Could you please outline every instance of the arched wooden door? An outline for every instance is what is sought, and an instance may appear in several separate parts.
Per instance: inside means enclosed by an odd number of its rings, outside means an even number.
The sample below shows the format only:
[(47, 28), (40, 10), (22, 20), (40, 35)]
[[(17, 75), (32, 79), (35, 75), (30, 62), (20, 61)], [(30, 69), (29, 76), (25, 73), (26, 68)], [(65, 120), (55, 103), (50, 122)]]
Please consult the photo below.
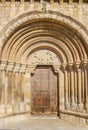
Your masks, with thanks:
[(32, 90), (32, 106), (31, 111), (32, 109), (32, 113), (36, 113), (39, 114), (37, 113), (46, 114), (50, 113), (52, 114), (56, 114), (57, 116), (57, 110), (58, 102), (57, 98), (58, 100), (57, 96), (58, 98), (57, 91), (57, 74), (55, 73), (54, 72), (52, 67), (50, 66), (38, 66), (36, 69), (35, 73), (32, 76), (31, 82)]

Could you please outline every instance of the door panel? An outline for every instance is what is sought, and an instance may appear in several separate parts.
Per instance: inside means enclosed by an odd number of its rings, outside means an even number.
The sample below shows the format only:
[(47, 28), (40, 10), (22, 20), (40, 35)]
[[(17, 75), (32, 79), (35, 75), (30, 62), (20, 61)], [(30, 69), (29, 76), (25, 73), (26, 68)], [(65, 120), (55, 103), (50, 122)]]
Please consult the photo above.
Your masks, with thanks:
[(56, 113), (57, 115), (57, 74), (54, 73), (52, 67), (50, 66), (38, 66), (36, 69), (35, 73), (33, 74), (31, 80), (32, 92), (31, 96), (32, 94), (32, 113), (44, 113), (42, 114), (46, 113), (44, 114), (49, 113)]

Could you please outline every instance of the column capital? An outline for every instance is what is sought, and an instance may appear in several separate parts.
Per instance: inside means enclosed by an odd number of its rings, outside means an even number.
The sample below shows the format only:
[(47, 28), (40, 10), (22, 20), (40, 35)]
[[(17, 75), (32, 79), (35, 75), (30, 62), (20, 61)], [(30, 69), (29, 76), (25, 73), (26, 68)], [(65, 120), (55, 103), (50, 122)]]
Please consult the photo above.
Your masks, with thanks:
[(14, 67), (14, 72), (20, 72), (20, 68), (21, 64), (20, 63), (16, 63)]
[(81, 67), (81, 62), (80, 61), (76, 61), (74, 64), (74, 66), (77, 71), (81, 71), (80, 65)]
[(7, 61), (0, 61), (0, 70), (6, 70), (7, 65)]
[(56, 65), (53, 65), (53, 66), (55, 73), (58, 73), (59, 71), (60, 66)]
[(15, 63), (13, 62), (8, 62), (6, 70), (9, 71), (13, 71)]
[(29, 73), (34, 73), (35, 71), (36, 65), (31, 65), (33, 66), (30, 65), (28, 66), (27, 67), (26, 72)]
[(64, 73), (65, 72), (67, 68), (67, 64), (63, 63), (62, 62), (61, 69)]
[(83, 61), (82, 59), (82, 68), (83, 70), (88, 69), (88, 59), (84, 59)]
[(68, 63), (68, 70), (71, 71), (73, 70), (73, 63)]
[(22, 64), (20, 67), (20, 71), (21, 73), (25, 73), (26, 71), (27, 64), (26, 66), (26, 64)]

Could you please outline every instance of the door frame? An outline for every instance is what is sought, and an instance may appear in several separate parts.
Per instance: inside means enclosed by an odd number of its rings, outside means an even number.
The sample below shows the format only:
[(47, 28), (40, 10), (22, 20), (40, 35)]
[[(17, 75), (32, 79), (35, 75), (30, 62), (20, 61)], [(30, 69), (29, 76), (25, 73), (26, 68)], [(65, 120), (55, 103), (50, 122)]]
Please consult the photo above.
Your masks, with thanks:
[[(34, 75), (35, 72), (38, 67), (48, 67), (46, 68), (51, 67), (53, 72), (53, 73), (57, 74), (57, 116), (60, 117), (60, 109), (59, 96), (59, 71), (57, 70), (59, 70), (57, 66), (49, 65), (36, 65), (31, 73), (31, 76)], [(30, 112), (32, 114), (36, 114), (32, 112), (32, 109)], [(31, 88), (32, 90), (32, 86), (31, 84)], [(31, 100), (32, 102), (32, 99)]]

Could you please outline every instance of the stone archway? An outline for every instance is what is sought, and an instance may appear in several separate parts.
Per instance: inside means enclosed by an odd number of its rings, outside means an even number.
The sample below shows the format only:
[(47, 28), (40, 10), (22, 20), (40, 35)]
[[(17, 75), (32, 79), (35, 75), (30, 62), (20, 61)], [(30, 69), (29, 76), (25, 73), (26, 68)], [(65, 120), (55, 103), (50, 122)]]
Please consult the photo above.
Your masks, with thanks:
[[(30, 112), (31, 100), (31, 96), (30, 91), (31, 87), (30, 81), (31, 75), (35, 70), (36, 65), (53, 65), (54, 69), (59, 75), (59, 82), (60, 86), (59, 90), (60, 102), (59, 100), (60, 106), (60, 110), (59, 110), (61, 118), (68, 119), (71, 117), (74, 119), (76, 115), (80, 119), (86, 119), (88, 116), (84, 114), (88, 112), (88, 95), (87, 91), (88, 77), (88, 43), (87, 45), (88, 39), (88, 32), (85, 27), (73, 19), (67, 17), (62, 14), (55, 12), (52, 13), (51, 11), (47, 13), (38, 12), (37, 11), (35, 15), (33, 12), (25, 14), (21, 16), (16, 18), (17, 21), (12, 20), (9, 24), (12, 23), (12, 26), (8, 27), (8, 25), (3, 29), (4, 35), (1, 35), (1, 40), (0, 38), (2, 44), (1, 49), (1, 55), (0, 70), (1, 76), (0, 74), (1, 85), (0, 89), (1, 93), (0, 104), (0, 109), (1, 113), (13, 113)], [(52, 56), (47, 55), (47, 50)], [(45, 56), (40, 53), (44, 51)], [(15, 103), (15, 108), (14, 106)]]

